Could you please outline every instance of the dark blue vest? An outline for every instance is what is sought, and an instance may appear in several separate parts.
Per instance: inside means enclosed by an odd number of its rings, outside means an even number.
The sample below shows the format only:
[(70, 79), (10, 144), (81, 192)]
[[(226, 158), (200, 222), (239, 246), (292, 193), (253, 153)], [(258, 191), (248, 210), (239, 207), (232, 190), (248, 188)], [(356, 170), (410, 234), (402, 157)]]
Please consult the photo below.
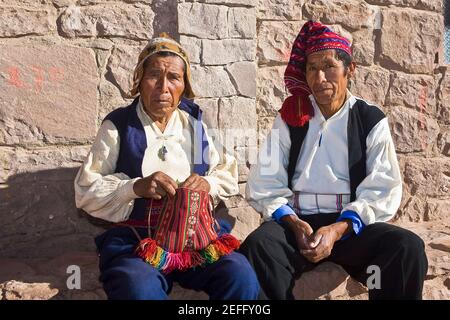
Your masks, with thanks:
[[(117, 173), (123, 173), (132, 178), (143, 177), (142, 170), (142, 164), (147, 144), (145, 132), (141, 122), (137, 115), (138, 97), (129, 106), (122, 108), (118, 108), (107, 115), (104, 120), (108, 120), (112, 121), (118, 131), (120, 139), (120, 149), (115, 171)], [(184, 111), (198, 121), (194, 121), (194, 131), (195, 143), (193, 144), (196, 149), (194, 154), (201, 155), (200, 163), (194, 163), (193, 172), (204, 177), (209, 168), (208, 159), (204, 159), (204, 155), (209, 155), (208, 148), (208, 143), (202, 122), (202, 112), (199, 106), (193, 102), (183, 98), (178, 108)], [(145, 218), (145, 199), (139, 198), (135, 200), (133, 211), (130, 216), (130, 219), (141, 220)]]

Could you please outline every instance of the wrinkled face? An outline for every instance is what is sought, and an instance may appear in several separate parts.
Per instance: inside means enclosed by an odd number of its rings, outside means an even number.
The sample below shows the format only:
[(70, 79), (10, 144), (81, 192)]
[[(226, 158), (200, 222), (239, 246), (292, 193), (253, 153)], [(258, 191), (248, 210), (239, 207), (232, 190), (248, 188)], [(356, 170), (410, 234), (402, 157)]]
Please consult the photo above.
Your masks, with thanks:
[(181, 98), (185, 87), (184, 78), (184, 62), (179, 56), (161, 56), (155, 55), (150, 57), (146, 64), (143, 77), (140, 84), (139, 91), (146, 111), (151, 115), (158, 117), (163, 117), (171, 114), (176, 109)]
[(348, 82), (354, 71), (354, 64), (352, 63), (346, 73), (343, 61), (337, 59), (335, 50), (324, 50), (308, 55), (306, 66), (306, 80), (318, 104), (323, 105), (329, 105), (345, 96)]

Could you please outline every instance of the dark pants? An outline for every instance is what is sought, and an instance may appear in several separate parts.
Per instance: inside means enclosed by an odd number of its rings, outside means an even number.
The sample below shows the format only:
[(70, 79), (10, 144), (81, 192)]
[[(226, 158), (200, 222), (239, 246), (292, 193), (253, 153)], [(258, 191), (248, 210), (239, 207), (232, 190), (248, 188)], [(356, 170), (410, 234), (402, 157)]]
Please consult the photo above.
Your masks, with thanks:
[[(369, 299), (421, 299), (424, 280), (427, 272), (428, 264), (424, 249), (424, 242), (414, 233), (405, 229), (385, 223), (377, 223), (366, 226), (360, 234), (336, 242), (329, 257), (321, 262), (330, 261), (340, 265), (354, 278), (365, 285), (368, 278), (374, 275), (373, 271), (367, 273), (368, 266), (373, 265), (380, 267), (380, 289), (369, 289)], [(316, 265), (306, 260), (298, 251), (294, 235), (287, 226), (281, 225), (274, 221), (264, 223), (247, 237), (240, 250), (248, 259), (256, 271), (262, 290), (260, 298), (265, 299), (293, 299), (292, 290), (296, 279), (304, 272), (312, 269)], [(339, 214), (320, 214), (304, 216), (300, 218), (309, 223), (314, 231), (321, 227), (335, 222)]]
[[(100, 256), (100, 280), (109, 299), (158, 300), (167, 299), (174, 281), (178, 282), (182, 287), (199, 291), (205, 291), (212, 300), (232, 299), (239, 300), (251, 300), (257, 298), (260, 288), (255, 274), (248, 261), (242, 254), (234, 252), (205, 267), (198, 267), (182, 272), (173, 272), (167, 275), (161, 273), (133, 253), (139, 240), (129, 227), (118, 227), (106, 231), (95, 239)], [(146, 230), (138, 230), (142, 238), (146, 238)]]

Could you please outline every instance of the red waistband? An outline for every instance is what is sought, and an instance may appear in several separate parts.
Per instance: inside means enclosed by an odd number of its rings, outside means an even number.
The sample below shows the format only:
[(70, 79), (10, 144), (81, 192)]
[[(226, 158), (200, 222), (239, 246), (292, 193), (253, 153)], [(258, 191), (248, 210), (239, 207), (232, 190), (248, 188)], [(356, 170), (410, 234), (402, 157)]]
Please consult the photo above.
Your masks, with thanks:
[[(116, 225), (123, 225), (137, 227), (148, 227), (148, 216), (150, 213), (150, 207), (149, 209), (150, 202), (147, 201), (146, 206), (146, 211), (144, 215), (143, 219), (135, 219), (131, 218), (125, 221), (119, 223)], [(152, 204), (150, 223), (151, 228), (157, 227), (156, 226), (158, 222), (159, 216), (161, 213), (162, 206), (165, 202), (161, 199), (162, 200), (154, 200), (151, 202)]]
[[(147, 218), (145, 219), (140, 220), (136, 219), (129, 219), (125, 221), (118, 223), (118, 225), (124, 225), (138, 227), (148, 227), (148, 222)], [(154, 217), (153, 214), (150, 220), (150, 227), (152, 228), (156, 227), (158, 220), (158, 216), (155, 215)]]
[(123, 225), (137, 227), (143, 227), (147, 228), (148, 226), (148, 224), (146, 220), (138, 220), (131, 219), (127, 220), (116, 224), (119, 226)]

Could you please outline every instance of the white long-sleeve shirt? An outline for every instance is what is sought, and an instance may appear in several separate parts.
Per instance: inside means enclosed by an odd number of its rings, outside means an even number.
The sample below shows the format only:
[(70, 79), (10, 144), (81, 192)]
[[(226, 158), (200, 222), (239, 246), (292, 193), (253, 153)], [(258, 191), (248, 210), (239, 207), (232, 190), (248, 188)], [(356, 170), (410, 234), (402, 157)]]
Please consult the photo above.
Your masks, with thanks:
[[(98, 218), (113, 222), (119, 222), (127, 220), (133, 209), (134, 201), (138, 197), (133, 190), (133, 185), (138, 178), (132, 179), (123, 173), (114, 173), (119, 154), (120, 140), (118, 130), (109, 119), (102, 123), (95, 140), (83, 164), (79, 170), (74, 182), (76, 206), (91, 215)], [(164, 131), (161, 131), (143, 109), (140, 101), (137, 108), (137, 115), (143, 126), (147, 141), (147, 145), (142, 164), (142, 173), (144, 177), (148, 176), (157, 171), (162, 171), (176, 181), (181, 182), (185, 181), (193, 171), (192, 141), (193, 129), (193, 119), (184, 111), (177, 109), (171, 116)], [(210, 193), (216, 201), (238, 193), (238, 176), (236, 159), (225, 152), (219, 153), (207, 131), (206, 125), (204, 125), (209, 145), (209, 169), (204, 177), (210, 184)], [(167, 148), (166, 160), (162, 161), (158, 156), (158, 151), (163, 145)]]
[[(260, 150), (257, 163), (251, 167), (246, 190), (246, 195), (249, 202), (256, 210), (262, 212), (264, 219), (270, 220), (274, 211), (286, 204), (293, 206), (297, 205), (294, 193), (301, 194), (300, 208), (307, 214), (336, 212), (336, 204), (325, 201), (319, 204), (317, 195), (335, 194), (346, 195), (349, 200), (350, 190), (350, 181), (348, 163), (347, 128), (349, 110), (356, 103), (357, 98), (350, 94), (348, 98), (341, 109), (328, 119), (324, 118), (313, 96), (309, 96), (314, 108), (314, 115), (310, 120), (308, 130), (301, 148), (295, 171), (292, 180), (292, 190), (288, 188), (288, 177), (287, 170), (291, 141), (288, 127), (279, 114), (275, 120), (271, 131)], [(402, 182), (398, 163), (387, 120), (385, 117), (371, 129), (366, 140), (366, 166), (368, 175), (357, 188), (355, 201), (345, 203), (341, 211), (351, 210), (357, 213), (365, 225), (380, 221), (387, 221), (394, 216), (400, 204), (402, 192)]]

